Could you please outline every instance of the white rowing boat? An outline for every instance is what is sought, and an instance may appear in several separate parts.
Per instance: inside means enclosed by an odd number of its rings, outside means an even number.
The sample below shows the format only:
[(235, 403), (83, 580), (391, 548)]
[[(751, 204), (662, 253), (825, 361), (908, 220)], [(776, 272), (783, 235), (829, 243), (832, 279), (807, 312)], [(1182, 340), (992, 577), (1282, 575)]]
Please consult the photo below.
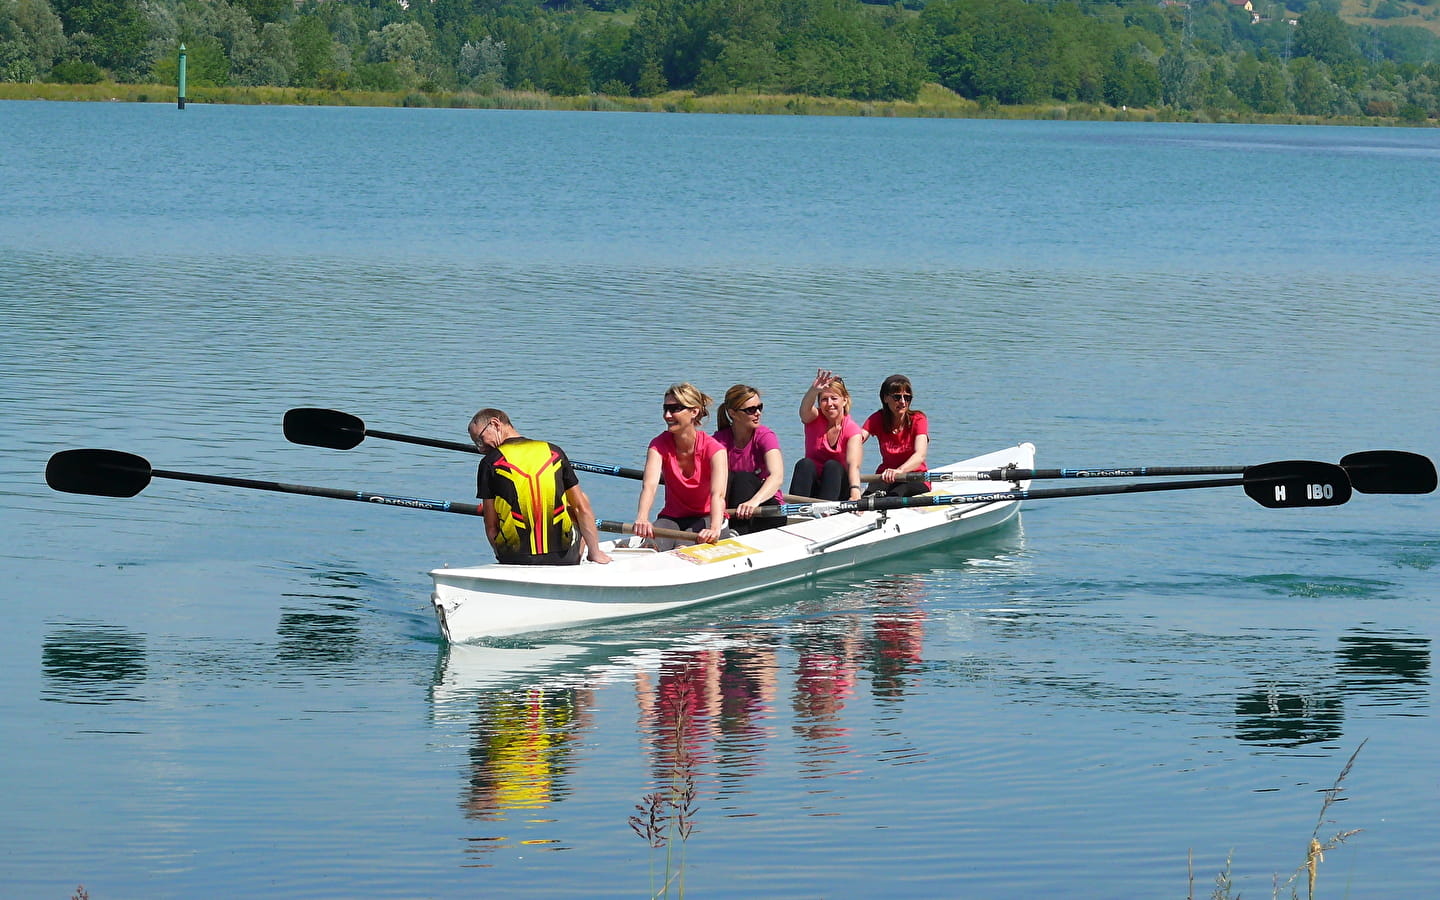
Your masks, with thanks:
[[(833, 515), (816, 518), (792, 516), (784, 526), (703, 545), (688, 545), (664, 552), (633, 546), (630, 538), (605, 543), (612, 563), (546, 567), (495, 564), (433, 570), (433, 604), (441, 630), (450, 642), (463, 642), (670, 611), (849, 568), (992, 529), (1018, 514), (1019, 499), (984, 501)], [(954, 463), (934, 471), (1034, 467), (1034, 444), (1024, 444)], [(935, 482), (935, 494), (956, 495), (969, 493), (957, 482)], [(1028, 482), (1015, 482), (1015, 489), (1027, 489)]]

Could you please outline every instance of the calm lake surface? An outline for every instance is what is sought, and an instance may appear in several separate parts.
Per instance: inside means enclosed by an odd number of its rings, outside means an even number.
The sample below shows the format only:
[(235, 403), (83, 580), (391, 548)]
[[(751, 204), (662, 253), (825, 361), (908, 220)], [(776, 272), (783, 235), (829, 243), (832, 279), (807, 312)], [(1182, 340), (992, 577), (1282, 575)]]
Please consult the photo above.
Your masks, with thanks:
[[(42, 480), (48, 455), (75, 446), (130, 450), (167, 469), (468, 501), (474, 458), (373, 439), (345, 453), (287, 444), (279, 427), (286, 408), (325, 405), (357, 414), (373, 429), (460, 440), (473, 410), (492, 403), (580, 460), (638, 465), (668, 383), (691, 379), (715, 396), (737, 380), (759, 385), (790, 459), (800, 450), (794, 407), (818, 365), (840, 370), (868, 414), (885, 375), (906, 372), (932, 422), (937, 463), (1032, 439), (1042, 466), (1236, 465), (1394, 448), (1438, 456), (1440, 130), (236, 107), (0, 102), (0, 594), (7, 625), (0, 633), (0, 897), (61, 897), (83, 883), (94, 900), (170, 897), (649, 897), (668, 865), (627, 823), (647, 796), (678, 781), (694, 785), (690, 836), (667, 856), (691, 897), (1208, 897), (1227, 859), (1237, 891), (1260, 898), (1302, 865), (1309, 840), (1363, 828), (1324, 856), (1319, 896), (1421, 897), (1440, 880), (1440, 748), (1432, 655), (1440, 623), (1440, 497), (1364, 495), (1330, 510), (1263, 510), (1234, 489), (1031, 502), (1013, 528), (889, 564), (676, 615), (471, 646), (445, 647), (428, 606), (429, 568), (492, 559), (474, 519), (158, 479), (133, 500), (55, 494)], [(635, 483), (589, 475), (584, 484), (605, 518), (633, 516)], [(1334, 803), (1325, 794), (1360, 749)]]

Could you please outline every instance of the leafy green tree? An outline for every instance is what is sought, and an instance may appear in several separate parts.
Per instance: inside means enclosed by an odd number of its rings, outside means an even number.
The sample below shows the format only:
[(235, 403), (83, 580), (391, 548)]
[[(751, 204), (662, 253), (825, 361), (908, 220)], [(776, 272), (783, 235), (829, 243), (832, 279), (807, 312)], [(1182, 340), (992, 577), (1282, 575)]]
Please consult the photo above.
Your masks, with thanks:
[[(131, 78), (150, 68), (145, 53), (147, 32), (146, 25), (137, 0), (52, 0), (52, 5), (80, 58), (110, 70), (119, 79)], [(83, 33), (87, 39), (76, 40)]]
[(51, 76), (54, 81), (65, 84), (94, 84), (103, 81), (105, 77), (104, 71), (96, 64), (86, 60), (72, 59), (55, 64), (51, 70)]
[(925, 73), (910, 44), (870, 11), (845, 0), (795, 0), (782, 6), (780, 22), (785, 26), (778, 51), (783, 64), (779, 76), (785, 89), (789, 92), (867, 100), (912, 99), (917, 95)]
[(713, 24), (708, 33), (706, 55), (699, 68), (694, 85), (700, 93), (718, 93), (743, 89), (760, 92), (780, 91), (785, 63), (781, 58), (782, 35), (779, 5), (771, 0), (731, 0), (709, 5), (709, 17)]
[(47, 0), (0, 0), (0, 81), (22, 82), (35, 80), (48, 74), (66, 45), (61, 21), (51, 8)]
[(187, 80), (190, 85), (199, 86), (224, 86), (230, 83), (231, 62), (223, 44), (215, 36), (204, 36), (187, 45)]
[(298, 85), (319, 86), (322, 74), (331, 71), (333, 58), (332, 39), (325, 24), (318, 16), (304, 15), (292, 20), (289, 25), (288, 34), (295, 62), (292, 77), (292, 82)]
[(1312, 8), (1303, 16), (1295, 30), (1295, 51), (1297, 55), (1310, 57), (1316, 61), (1331, 66), (1347, 63), (1357, 59), (1359, 55), (1351, 27), (1347, 25), (1331, 10), (1320, 8)]
[(294, 8), (294, 4), (289, 0), (238, 0), (239, 4), (256, 23), (262, 24), (280, 21), (286, 12)]
[(1146, 58), (1128, 54), (1118, 54), (1112, 66), (1106, 73), (1104, 81), (1105, 100), (1112, 106), (1150, 107), (1159, 103), (1162, 93), (1158, 65)]
[(1325, 66), (1308, 55), (1291, 61), (1289, 69), (1292, 80), (1292, 102), (1298, 113), (1309, 115), (1328, 115), (1334, 110), (1336, 89)]
[(498, 90), (503, 86), (504, 69), (505, 42), (495, 40), (487, 34), (479, 43), (466, 42), (461, 48), (460, 60), (456, 70), (461, 78), (472, 90), (488, 93)]
[(1038, 102), (1047, 94), (1046, 71), (1051, 54), (1053, 31), (1043, 9), (1017, 0), (977, 0), (965, 3), (944, 0), (927, 5), (920, 16), (933, 35), (930, 66), (944, 86), (973, 99), (989, 98), (1004, 104), (1024, 104)]
[[(192, 78), (210, 79), (213, 84), (250, 84), (261, 83), (256, 74), (260, 61), (260, 46), (254, 21), (241, 5), (222, 0), (210, 0), (205, 3), (182, 3), (179, 14), (180, 39), (195, 47), (201, 47), (205, 58), (196, 63), (192, 52), (191, 69), (198, 65), (206, 72)], [(222, 52), (227, 71), (223, 74), (218, 70), (219, 58), (210, 58), (206, 38), (213, 38)]]
[(1198, 84), (1203, 65), (1198, 55), (1176, 50), (1167, 53), (1160, 60), (1158, 66), (1161, 89), (1161, 102), (1168, 106), (1181, 109), (1192, 109), (1197, 106), (1199, 97)]
[(260, 55), (260, 61), (255, 70), (257, 83), (281, 86), (289, 85), (297, 66), (297, 60), (288, 29), (278, 22), (270, 21), (262, 26), (258, 36)]
[(625, 80), (626, 61), (625, 56), (626, 43), (629, 33), (628, 29), (612, 21), (604, 24), (593, 33), (586, 49), (587, 62), (596, 88), (601, 92), (615, 96), (632, 94), (634, 84)]
[(1399, 118), (1406, 123), (1418, 125), (1424, 123), (1429, 116), (1427, 109), (1422, 105), (1415, 103), (1407, 103), (1400, 107), (1398, 114)]

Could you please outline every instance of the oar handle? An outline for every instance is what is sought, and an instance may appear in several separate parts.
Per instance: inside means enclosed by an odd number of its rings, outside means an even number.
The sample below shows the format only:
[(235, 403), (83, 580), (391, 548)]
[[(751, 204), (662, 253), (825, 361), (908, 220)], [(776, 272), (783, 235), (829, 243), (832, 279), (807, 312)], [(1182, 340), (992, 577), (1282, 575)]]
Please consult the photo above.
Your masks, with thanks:
[[(699, 543), (699, 537), (697, 533), (683, 530), (663, 528), (653, 528), (653, 536), (691, 543)], [(628, 535), (635, 535), (634, 524), (630, 522), (621, 522), (617, 520), (597, 520), (597, 526), (598, 530), (610, 533), (616, 533)]]

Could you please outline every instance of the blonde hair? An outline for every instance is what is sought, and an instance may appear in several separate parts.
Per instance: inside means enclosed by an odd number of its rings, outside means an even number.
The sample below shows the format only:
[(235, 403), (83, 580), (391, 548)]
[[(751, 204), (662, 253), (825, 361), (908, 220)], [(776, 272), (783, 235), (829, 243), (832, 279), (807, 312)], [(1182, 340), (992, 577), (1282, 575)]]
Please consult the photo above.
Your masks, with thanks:
[(817, 409), (818, 405), (819, 394), (827, 391), (831, 391), (837, 394), (842, 398), (844, 407), (843, 412), (847, 416), (851, 413), (852, 405), (852, 398), (842, 378), (837, 376), (833, 378), (823, 387), (817, 393)]
[(676, 401), (699, 410), (696, 420), (697, 424), (705, 419), (709, 411), (709, 405), (713, 403), (713, 399), (688, 382), (670, 385), (665, 394), (675, 397)]
[(746, 399), (752, 396), (760, 397), (759, 390), (747, 384), (737, 383), (727, 390), (723, 401), (717, 410), (717, 426), (721, 429), (732, 427), (732, 422), (729, 414), (729, 410), (738, 410)]

